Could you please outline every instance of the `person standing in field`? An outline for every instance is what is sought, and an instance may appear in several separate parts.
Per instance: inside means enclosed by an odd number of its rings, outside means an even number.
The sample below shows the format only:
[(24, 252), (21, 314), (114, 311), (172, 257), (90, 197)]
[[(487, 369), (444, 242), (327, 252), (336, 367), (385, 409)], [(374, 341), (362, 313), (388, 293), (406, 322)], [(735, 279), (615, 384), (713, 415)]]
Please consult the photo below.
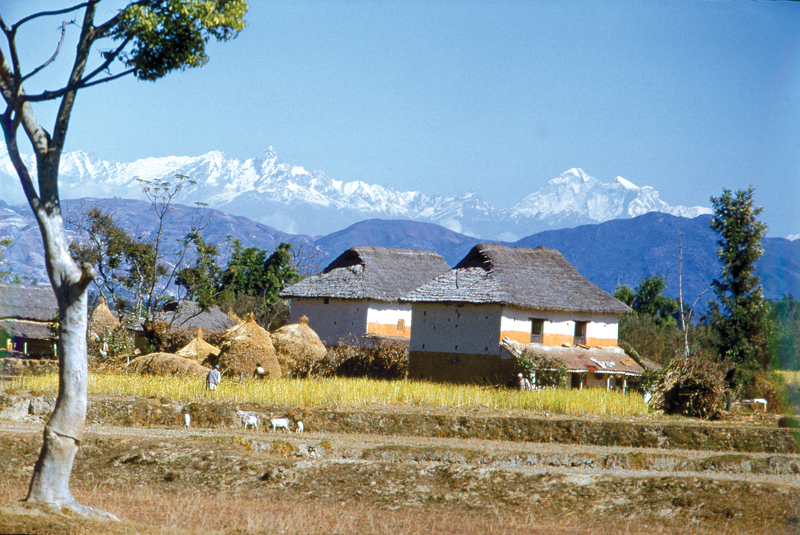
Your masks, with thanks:
[(218, 384), (219, 384), (221, 377), (220, 370), (219, 372), (220, 366), (216, 365), (208, 374), (206, 379), (207, 385), (207, 390), (216, 390)]

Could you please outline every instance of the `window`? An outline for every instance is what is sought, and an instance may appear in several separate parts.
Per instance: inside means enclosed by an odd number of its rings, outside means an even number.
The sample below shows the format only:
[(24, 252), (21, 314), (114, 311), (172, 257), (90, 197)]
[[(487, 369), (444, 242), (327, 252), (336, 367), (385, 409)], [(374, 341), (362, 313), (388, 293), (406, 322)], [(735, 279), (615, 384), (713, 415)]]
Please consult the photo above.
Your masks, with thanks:
[(530, 318), (531, 324), (531, 330), (530, 343), (543, 343), (543, 332), (544, 320), (542, 319)]
[(400, 319), (397, 323), (397, 331), (403, 333), (401, 332), (405, 332), (405, 324), (404, 319)]
[(327, 305), (328, 303), (329, 305), (329, 298), (324, 298), (323, 300), (323, 304)]
[(587, 326), (588, 322), (584, 321), (575, 321), (575, 329), (574, 334), (573, 345), (586, 345), (586, 336)]

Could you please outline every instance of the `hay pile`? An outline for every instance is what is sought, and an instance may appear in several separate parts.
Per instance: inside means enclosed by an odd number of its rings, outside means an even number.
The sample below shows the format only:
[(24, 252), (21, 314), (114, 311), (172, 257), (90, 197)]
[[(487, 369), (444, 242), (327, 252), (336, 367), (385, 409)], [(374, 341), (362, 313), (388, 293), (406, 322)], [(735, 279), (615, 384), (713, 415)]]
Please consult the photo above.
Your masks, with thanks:
[(112, 331), (120, 327), (121, 323), (119, 321), (113, 314), (108, 307), (104, 298), (101, 298), (100, 302), (91, 313), (89, 320), (89, 330), (94, 333), (99, 335), (107, 331)]
[(662, 384), (658, 387), (651, 403), (655, 408), (663, 410), (668, 414), (678, 414), (686, 416), (708, 419), (716, 417), (725, 407), (727, 394), (725, 377), (728, 367), (722, 363), (709, 361), (698, 357), (679, 357), (674, 359), (668, 368)]
[(151, 354), (140, 356), (130, 361), (126, 368), (129, 373), (146, 374), (151, 375), (205, 378), (209, 370), (192, 360), (168, 353), (151, 353)]
[(216, 357), (220, 354), (220, 349), (217, 348), (203, 340), (202, 329), (198, 329), (197, 335), (185, 346), (176, 352), (176, 355), (211, 367), (211, 363), (216, 361)]
[(325, 357), (327, 351), (317, 335), (307, 324), (308, 320), (306, 316), (302, 316), (298, 323), (284, 326), (272, 333), (272, 339), (280, 366), (284, 374), (294, 376), (302, 370), (312, 369), (316, 363)]
[(251, 377), (258, 364), (266, 371), (265, 378), (276, 378), (281, 376), (281, 370), (272, 341), (268, 332), (262, 328), (255, 322), (254, 316), (251, 312), (246, 317), (244, 321), (227, 330), (222, 336), (221, 351), (214, 364), (219, 364), (223, 373), (230, 377)]

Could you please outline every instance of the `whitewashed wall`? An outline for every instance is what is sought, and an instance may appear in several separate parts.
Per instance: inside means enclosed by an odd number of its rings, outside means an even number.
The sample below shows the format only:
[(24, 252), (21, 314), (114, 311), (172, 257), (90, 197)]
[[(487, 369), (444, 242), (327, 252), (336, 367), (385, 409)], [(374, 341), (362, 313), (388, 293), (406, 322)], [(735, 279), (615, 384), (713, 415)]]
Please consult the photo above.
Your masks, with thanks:
[(329, 304), (324, 304), (323, 298), (291, 298), (290, 323), (296, 323), (304, 314), (308, 319), (308, 325), (319, 337), (324, 345), (339, 345), (340, 341), (345, 344), (352, 343), (360, 344), (366, 331), (368, 312), (370, 304), (368, 300), (353, 300), (329, 299)]
[(576, 321), (587, 321), (587, 338), (616, 340), (618, 335), (618, 316), (614, 314), (569, 313), (561, 312), (525, 310), (505, 306), (502, 310), (501, 331), (515, 331), (531, 333), (531, 318), (541, 319), (545, 320), (543, 333), (573, 337)]
[(414, 303), (413, 308), (413, 317), (414, 325), (411, 331), (410, 351), (418, 351), (472, 354), (489, 354), (500, 355), (499, 343), (501, 316), (501, 307), (497, 305), (487, 305), (419, 304)]
[(399, 320), (403, 320), (407, 328), (411, 326), (412, 318), (412, 309), (410, 304), (392, 303), (379, 302), (375, 301), (369, 301), (366, 323), (378, 323), (388, 325), (397, 324)]

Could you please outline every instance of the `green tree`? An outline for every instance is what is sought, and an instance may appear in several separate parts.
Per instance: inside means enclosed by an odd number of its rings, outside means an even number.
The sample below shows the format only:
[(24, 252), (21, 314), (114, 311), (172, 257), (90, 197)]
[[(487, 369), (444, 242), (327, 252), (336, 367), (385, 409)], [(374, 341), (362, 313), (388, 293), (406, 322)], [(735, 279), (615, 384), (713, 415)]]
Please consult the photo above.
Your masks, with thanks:
[(202, 310), (206, 310), (217, 304), (219, 292), (218, 288), (219, 280), (222, 275), (222, 270), (218, 263), (219, 247), (215, 244), (207, 243), (199, 231), (192, 231), (183, 239), (186, 245), (195, 245), (195, 259), (193, 264), (180, 270), (177, 274), (175, 283), (185, 289), (185, 298), (196, 301)]
[(800, 302), (791, 295), (784, 296), (780, 300), (768, 301), (769, 307), (769, 320), (772, 326), (769, 342), (769, 348), (770, 358), (773, 366), (789, 370), (800, 370)]
[(639, 283), (636, 289), (631, 307), (637, 312), (641, 314), (647, 314), (656, 319), (657, 323), (664, 325), (675, 325), (675, 320), (674, 316), (678, 311), (679, 308), (676, 300), (667, 297), (662, 293), (666, 287), (666, 279), (662, 274), (655, 275), (643, 278)]
[(634, 312), (621, 316), (619, 327), (619, 337), (621, 344), (635, 350), (640, 355), (660, 363), (669, 363), (678, 351), (680, 340), (680, 332), (673, 316), (679, 308), (676, 301), (663, 295), (666, 284), (665, 278), (661, 274), (642, 278), (638, 284), (635, 291), (626, 286), (619, 286), (615, 292), (615, 297), (632, 307)]
[(253, 312), (261, 325), (268, 328), (277, 315), (285, 310), (279, 295), (283, 289), (301, 279), (292, 257), (292, 244), (282, 242), (269, 256), (267, 251), (252, 247), (243, 249), (239, 239), (233, 239), (232, 244), (232, 255), (220, 279), (219, 288), (221, 301), (232, 304), (235, 313)]
[(738, 370), (766, 370), (769, 366), (767, 308), (765, 304), (759, 279), (755, 274), (755, 263), (763, 252), (761, 241), (766, 234), (767, 226), (757, 218), (763, 209), (754, 205), (753, 186), (745, 190), (740, 190), (734, 193), (725, 188), (720, 198), (711, 197), (714, 213), (710, 226), (718, 235), (717, 254), (721, 262), (721, 272), (719, 277), (712, 282), (717, 301), (710, 304), (711, 323), (718, 336), (719, 344), (718, 349), (720, 358), (730, 359)]
[[(7, 152), (42, 234), (47, 271), (59, 308), (59, 392), (54, 412), (45, 426), (42, 450), (34, 469), (26, 500), (72, 510), (80, 514), (91, 515), (96, 511), (77, 503), (69, 489), (69, 476), (83, 435), (87, 402), (88, 369), (86, 340), (88, 288), (96, 273), (90, 264), (78, 265), (70, 255), (62, 218), (58, 179), (59, 165), (77, 93), (89, 87), (129, 75), (141, 80), (156, 80), (172, 71), (203, 65), (208, 59), (204, 49), (211, 38), (223, 41), (235, 37), (243, 28), (247, 4), (245, 0), (140, 0), (129, 2), (106, 21), (95, 21), (99, 0), (88, 0), (62, 9), (33, 13), (10, 25), (0, 15), (0, 25), (6, 41), (0, 48), (0, 88), (5, 106), (0, 115)], [(72, 17), (79, 13), (79, 37), (68, 77), (60, 87), (38, 93), (27, 93), (25, 84), (58, 58), (65, 35), (73, 23), (61, 22), (61, 40), (54, 39), (55, 53), (41, 65), (31, 67), (25, 64), (26, 58), (36, 56), (18, 48), (17, 35), (29, 28), (31, 22), (50, 17)], [(33, 107), (47, 101), (58, 101), (54, 122), (49, 132), (36, 118)], [(27, 137), (35, 156), (36, 182), (22, 157), (19, 141)], [(98, 57), (92, 58), (92, 50), (98, 44), (103, 50)], [(34, 43), (46, 43), (47, 35), (39, 33)]]

